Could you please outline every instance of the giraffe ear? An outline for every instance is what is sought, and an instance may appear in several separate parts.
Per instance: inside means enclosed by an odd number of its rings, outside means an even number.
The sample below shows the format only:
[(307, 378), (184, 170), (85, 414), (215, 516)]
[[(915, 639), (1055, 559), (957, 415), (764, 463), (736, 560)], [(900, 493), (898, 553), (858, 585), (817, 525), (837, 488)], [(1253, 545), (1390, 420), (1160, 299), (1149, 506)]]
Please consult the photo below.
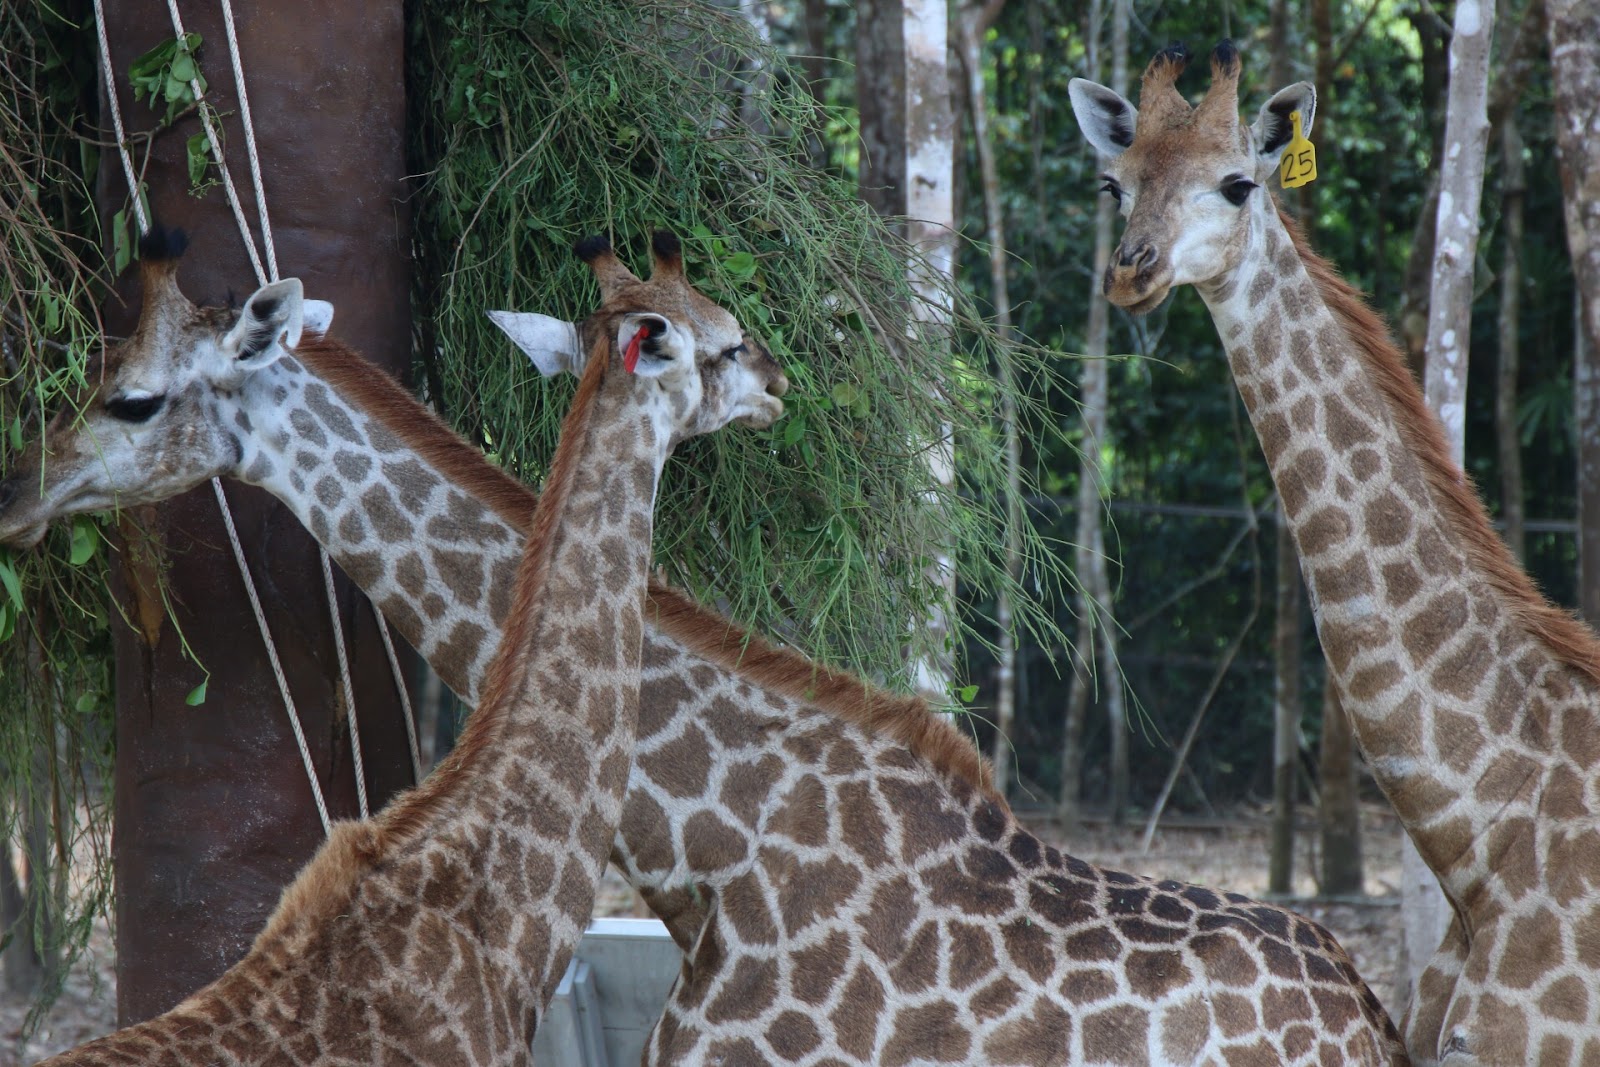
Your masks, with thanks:
[(252, 371), (274, 362), (284, 354), (284, 345), (291, 347), (299, 343), (303, 326), (303, 286), (298, 278), (289, 278), (263, 286), (247, 300), (236, 323), (223, 338), (221, 345), (223, 355), (234, 368)]
[(311, 299), (305, 299), (302, 306), (303, 328), (305, 332), (326, 335), (330, 328), (334, 313), (334, 305), (327, 301)]
[(1260, 158), (1275, 166), (1293, 134), (1291, 113), (1298, 111), (1301, 116), (1301, 131), (1304, 136), (1309, 137), (1314, 119), (1316, 104), (1315, 88), (1309, 82), (1298, 82), (1274, 94), (1263, 106), (1251, 130), (1252, 139)]
[(694, 366), (694, 345), (693, 338), (666, 318), (654, 313), (639, 312), (625, 315), (619, 323), (616, 341), (617, 352), (625, 352), (635, 337), (639, 338), (638, 358), (632, 373), (642, 377), (660, 377), (671, 371)]
[(1138, 115), (1137, 108), (1118, 93), (1097, 83), (1081, 78), (1074, 78), (1069, 83), (1068, 90), (1073, 110), (1086, 139), (1097, 151), (1108, 158), (1118, 156), (1132, 144)]
[(521, 313), (493, 310), (486, 313), (527, 355), (542, 375), (549, 377), (565, 372), (581, 374), (583, 366), (578, 330), (573, 323), (536, 313)]

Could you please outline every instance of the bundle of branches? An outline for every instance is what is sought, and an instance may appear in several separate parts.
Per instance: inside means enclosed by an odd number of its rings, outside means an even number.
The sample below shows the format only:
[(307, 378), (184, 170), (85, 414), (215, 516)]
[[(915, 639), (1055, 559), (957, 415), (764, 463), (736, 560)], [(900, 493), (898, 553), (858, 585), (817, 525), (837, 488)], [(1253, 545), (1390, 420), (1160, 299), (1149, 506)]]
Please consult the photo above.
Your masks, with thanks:
[[(905, 685), (920, 623), (946, 598), (928, 563), (945, 550), (975, 604), (1009, 581), (1002, 559), (1005, 508), (1001, 442), (991, 430), (1000, 387), (991, 373), (1000, 339), (958, 300), (949, 326), (928, 326), (907, 279), (909, 250), (845, 183), (806, 165), (807, 138), (815, 135), (814, 103), (776, 54), (739, 17), (713, 5), (645, 0), (432, 0), (413, 4), (410, 76), (414, 165), (425, 176), (417, 222), (421, 374), (431, 399), (456, 426), (526, 480), (537, 483), (553, 450), (570, 383), (537, 381), (483, 313), (501, 307), (580, 318), (599, 303), (589, 273), (568, 251), (579, 236), (602, 232), (643, 272), (649, 230), (664, 226), (683, 236), (691, 279), (764, 339), (792, 379), (787, 416), (761, 441), (739, 432), (692, 441), (669, 468), (658, 508), (657, 556), (670, 578), (741, 621), (789, 641), (816, 658), (859, 668), (891, 684)], [(954, 445), (959, 484), (945, 491), (933, 486), (929, 457), (948, 433)], [(1030, 588), (1050, 586), (1062, 565), (1029, 533)], [(1024, 626), (1051, 627), (1035, 596), (1013, 588)], [(1046, 373), (1036, 352), (1018, 348), (1022, 381)]]
[[(109, 780), (111, 755), (110, 650), (105, 565), (95, 522), (85, 519), (52, 532), (41, 550), (14, 557), (0, 549), (0, 938), (8, 986), (40, 989), (39, 1005), (49, 1003), (110, 895), (109, 797), (99, 784)], [(0, 428), (7, 440), (0, 457), (15, 454), (24, 440), (42, 436), (44, 419), (82, 382), (89, 355), (99, 343), (100, 255), (92, 236), (98, 231), (90, 193), (96, 162), (93, 141), (82, 138), (85, 93), (93, 93), (93, 67), (82, 62), (84, 34), (44, 4), (0, 1), (0, 58), (9, 88), (6, 107), (0, 109)]]

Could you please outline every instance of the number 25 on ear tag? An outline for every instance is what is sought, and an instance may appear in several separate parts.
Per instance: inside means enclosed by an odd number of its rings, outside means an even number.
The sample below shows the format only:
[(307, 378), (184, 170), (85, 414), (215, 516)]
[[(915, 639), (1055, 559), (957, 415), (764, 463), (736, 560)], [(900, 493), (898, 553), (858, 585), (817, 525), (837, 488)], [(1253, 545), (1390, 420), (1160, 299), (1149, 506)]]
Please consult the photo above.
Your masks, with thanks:
[(1281, 162), (1280, 183), (1283, 188), (1297, 188), (1317, 179), (1317, 173), (1314, 145), (1303, 135), (1301, 114), (1296, 110), (1290, 113), (1292, 128), (1292, 137), (1284, 152)]

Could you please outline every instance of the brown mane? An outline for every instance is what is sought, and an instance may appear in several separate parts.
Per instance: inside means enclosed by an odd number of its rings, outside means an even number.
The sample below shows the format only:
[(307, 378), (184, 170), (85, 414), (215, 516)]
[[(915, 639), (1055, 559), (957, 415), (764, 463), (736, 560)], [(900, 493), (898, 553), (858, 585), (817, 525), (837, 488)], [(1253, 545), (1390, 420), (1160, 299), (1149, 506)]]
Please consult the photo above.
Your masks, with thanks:
[[(989, 766), (972, 742), (919, 698), (887, 692), (848, 672), (826, 669), (794, 651), (778, 648), (695, 601), (685, 593), (652, 579), (649, 589), (653, 617), (661, 629), (705, 658), (801, 701), (812, 703), (866, 729), (895, 739), (942, 771), (992, 794)], [(520, 532), (529, 532), (537, 493), (485, 459), (482, 454), (424, 408), (399, 382), (340, 343), (319, 337), (305, 340), (294, 352), (319, 377), (401, 439), (466, 492), (489, 507)]]
[(1279, 215), (1304, 265), (1326, 304), (1363, 356), (1380, 394), (1391, 406), (1400, 435), (1421, 464), (1427, 484), (1448, 525), (1455, 532), (1471, 566), (1483, 576), (1522, 626), (1565, 664), (1600, 682), (1600, 642), (1586, 625), (1545, 598), (1493, 528), (1482, 501), (1469, 477), (1453, 459), (1438, 419), (1425, 404), (1424, 397), (1380, 316), (1366, 304), (1363, 294), (1339, 276), (1335, 269), (1308, 247), (1298, 227), (1280, 208)]

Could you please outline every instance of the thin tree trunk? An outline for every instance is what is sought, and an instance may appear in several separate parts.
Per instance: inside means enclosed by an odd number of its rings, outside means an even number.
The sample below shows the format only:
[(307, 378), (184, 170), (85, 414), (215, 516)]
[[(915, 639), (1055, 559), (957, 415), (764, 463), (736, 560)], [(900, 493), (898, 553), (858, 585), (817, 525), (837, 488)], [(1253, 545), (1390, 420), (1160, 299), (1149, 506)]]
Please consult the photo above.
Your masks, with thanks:
[(1276, 536), (1277, 559), (1275, 628), (1274, 633), (1275, 680), (1274, 689), (1273, 801), (1269, 862), (1269, 893), (1286, 894), (1292, 892), (1296, 779), (1300, 733), (1301, 579), (1295, 542), (1280, 508)]
[(1325, 686), (1319, 778), (1321, 782), (1323, 811), (1320, 820), (1322, 843), (1321, 892), (1327, 895), (1353, 895), (1363, 892), (1363, 865), (1356, 769), (1350, 720), (1342, 707), (1332, 682)]
[[(985, 36), (1004, 5), (1005, 0), (990, 0), (982, 4), (965, 4), (956, 12), (957, 46), (965, 75), (966, 100), (980, 166), (995, 322), (1000, 338), (997, 373), (1001, 381), (1001, 430), (1005, 444), (1007, 486), (1005, 563), (1009, 579), (1016, 581), (1021, 569), (1021, 504), (1020, 439), (1014, 390), (1016, 382), (1008, 347), (1013, 332), (1007, 273), (1007, 250), (1004, 214), (995, 151), (990, 128), (983, 62)], [(997, 597), (997, 691), (994, 697), (996, 735), (992, 759), (995, 788), (1004, 797), (1010, 784), (1016, 699), (1016, 643), (1010, 592), (1002, 587)]]
[(1590, 0), (1548, 0), (1548, 30), (1552, 63), (1557, 153), (1563, 193), (1564, 216), (1578, 299), (1575, 362), (1578, 450), (1580, 612), (1592, 624), (1600, 621), (1600, 487), (1600, 371), (1595, 361), (1600, 358), (1600, 102), (1600, 9)]
[[(805, 0), (803, 19), (807, 53), (801, 59), (801, 67), (807, 89), (819, 109), (825, 108), (828, 49), (828, 10), (826, 0)], [(828, 149), (823, 137), (812, 135), (807, 145), (810, 166), (820, 171), (828, 165)]]
[[(1450, 45), (1450, 74), (1425, 347), (1424, 396), (1440, 421), (1457, 464), (1464, 462), (1464, 429), (1474, 272), (1479, 230), (1479, 212), (1488, 139), (1489, 58), (1496, 12), (1494, 3), (1465, 0), (1456, 6), (1454, 30)], [(1446, 932), (1452, 913), (1437, 882), (1408, 837), (1402, 844), (1403, 875), (1402, 909), (1407, 941), (1407, 990), (1411, 992)]]
[[(168, 563), (165, 590), (188, 646), (169, 625), (149, 635), (112, 619), (116, 664), (115, 868), (119, 1022), (127, 1025), (160, 1013), (214, 978), (245, 953), (287, 884), (325, 837), (209, 485), (123, 523), (122, 566), (111, 567), (113, 593), (133, 619), (151, 594), (134, 568), (140, 559)], [(301, 276), (308, 294), (336, 303), (338, 336), (403, 375), (410, 366), (407, 193), (404, 153), (404, 17), (401, 3), (321, 4), (297, 0), (232, 0), (279, 262), (285, 274)], [(315, 542), (288, 510), (261, 490), (233, 484), (226, 490), (333, 816), (356, 813), (355, 786), (333, 660), (332, 632)], [(146, 174), (155, 218), (192, 236), (178, 276), (190, 300), (218, 306), (256, 284), (232, 213), (217, 190), (200, 199), (189, 195), (185, 142), (199, 124), (192, 116), (154, 139)], [(347, 629), (372, 806), (378, 808), (412, 776), (393, 678), (367, 605), (341, 576), (340, 623)], [(149, 109), (135, 104), (124, 76), (132, 59), (173, 35), (167, 4), (152, 0), (110, 0), (103, 6), (123, 113), (138, 132), (149, 125)], [(250, 197), (244, 138), (218, 4), (184, 4), (186, 29), (203, 35), (209, 98), (222, 113), (227, 155), (242, 196)], [(114, 151), (101, 151), (102, 233), (128, 194)], [(131, 281), (104, 307), (107, 332), (127, 335), (140, 302)], [(205, 705), (191, 708), (185, 699), (203, 677), (187, 650), (211, 672)], [(314, 89), (316, 99), (341, 106), (305, 106)]]
[(1525, 512), (1518, 418), (1518, 392), (1521, 262), (1524, 229), (1523, 200), (1525, 183), (1522, 140), (1514, 116), (1502, 127), (1502, 195), (1501, 222), (1504, 247), (1500, 277), (1499, 342), (1495, 409), (1505, 541), (1519, 560), (1525, 559)]

